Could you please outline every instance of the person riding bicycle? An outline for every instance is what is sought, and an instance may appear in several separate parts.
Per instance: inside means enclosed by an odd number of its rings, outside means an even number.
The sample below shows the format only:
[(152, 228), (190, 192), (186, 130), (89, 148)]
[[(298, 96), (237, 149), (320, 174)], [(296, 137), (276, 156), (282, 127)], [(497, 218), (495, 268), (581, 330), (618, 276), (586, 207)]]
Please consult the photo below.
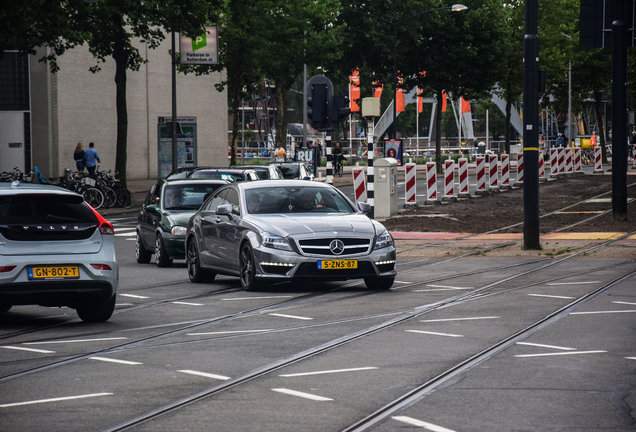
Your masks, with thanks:
[(333, 150), (333, 157), (335, 166), (338, 166), (338, 163), (342, 161), (344, 158), (342, 154), (342, 149), (340, 145), (340, 142), (337, 142), (335, 147)]

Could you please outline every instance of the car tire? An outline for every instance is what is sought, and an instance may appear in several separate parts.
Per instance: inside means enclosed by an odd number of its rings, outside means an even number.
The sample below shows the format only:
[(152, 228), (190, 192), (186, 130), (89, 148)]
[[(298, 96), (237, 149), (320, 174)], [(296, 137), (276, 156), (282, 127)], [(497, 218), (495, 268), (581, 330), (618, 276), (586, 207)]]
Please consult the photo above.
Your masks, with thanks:
[(161, 234), (158, 233), (156, 237), (155, 248), (154, 255), (155, 253), (155, 262), (158, 267), (171, 267), (173, 262), (170, 258), (165, 247)]
[(0, 313), (7, 312), (12, 308), (12, 305), (10, 304), (0, 303)]
[(364, 279), (365, 285), (372, 290), (387, 290), (391, 288), (394, 282), (395, 277), (368, 277)]
[(240, 251), (240, 280), (242, 288), (246, 291), (254, 291), (261, 287), (261, 283), (255, 278), (256, 269), (253, 251), (249, 243), (244, 243)]
[(190, 281), (194, 283), (213, 282), (216, 276), (216, 273), (207, 271), (201, 268), (199, 258), (198, 249), (194, 240), (191, 240), (188, 244), (186, 254), (186, 261), (188, 274)]
[(136, 259), (138, 263), (149, 263), (151, 259), (152, 253), (145, 249), (144, 244), (138, 231), (136, 234)]
[(112, 298), (106, 301), (77, 307), (76, 311), (79, 317), (85, 322), (106, 322), (112, 315), (114, 310), (116, 299), (116, 295), (113, 295)]

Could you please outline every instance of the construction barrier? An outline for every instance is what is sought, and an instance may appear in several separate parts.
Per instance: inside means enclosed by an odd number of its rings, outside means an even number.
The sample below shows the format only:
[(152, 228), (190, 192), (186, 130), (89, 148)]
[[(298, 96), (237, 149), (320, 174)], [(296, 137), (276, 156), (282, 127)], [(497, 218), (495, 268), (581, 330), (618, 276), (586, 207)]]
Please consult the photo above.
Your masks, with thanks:
[(489, 186), (491, 190), (499, 190), (498, 177), (498, 160), (496, 155), (489, 155)]
[(443, 198), (455, 198), (454, 188), (454, 184), (455, 178), (454, 179), (455, 171), (455, 165), (453, 160), (445, 160), (444, 183), (445, 185), (444, 190), (444, 194)]
[(427, 199), (426, 199), (428, 203), (435, 202), (437, 201), (437, 186), (436, 163), (434, 162), (427, 162), (426, 167), (427, 191)]
[(539, 159), (538, 160), (538, 167), (539, 181), (544, 181), (546, 180), (545, 175), (544, 160), (543, 155), (543, 151), (539, 151), (538, 154)]
[(468, 197), (470, 194), (469, 190), (468, 177), (468, 160), (465, 158), (458, 159), (459, 166), (458, 164), (459, 185), (459, 197)]
[(501, 187), (504, 188), (508, 188), (510, 187), (509, 176), (509, 155), (505, 154), (501, 154)]
[(601, 148), (599, 147), (594, 147), (595, 164), (595, 168), (594, 173), (601, 173), (603, 172), (602, 167), (602, 163)]
[(485, 156), (478, 156), (476, 159), (476, 183), (477, 185), (476, 194), (482, 194), (486, 192), (486, 179), (485, 160)]
[(523, 153), (518, 153), (517, 156), (517, 178), (515, 184), (523, 184), (524, 178), (524, 160), (523, 162), (524, 157)]
[(550, 149), (550, 157), (551, 173), (551, 177), (558, 177), (558, 149), (554, 148)]
[(632, 165), (632, 169), (636, 169), (636, 150), (635, 148), (632, 158), (633, 163)]
[(366, 179), (364, 173), (364, 168), (354, 168), (352, 172), (353, 174), (353, 179), (355, 199), (355, 203), (362, 202), (367, 202)]
[(406, 163), (405, 166), (405, 204), (409, 204), (414, 205), (416, 204), (416, 163)]
[(574, 151), (574, 157), (573, 155), (574, 163), (574, 169), (575, 173), (579, 173), (582, 172), (581, 148), (575, 148)]
[(565, 168), (566, 174), (573, 174), (573, 149), (571, 148), (566, 148), (565, 151)]
[(558, 173), (561, 174), (565, 174), (565, 165), (564, 148), (558, 148)]

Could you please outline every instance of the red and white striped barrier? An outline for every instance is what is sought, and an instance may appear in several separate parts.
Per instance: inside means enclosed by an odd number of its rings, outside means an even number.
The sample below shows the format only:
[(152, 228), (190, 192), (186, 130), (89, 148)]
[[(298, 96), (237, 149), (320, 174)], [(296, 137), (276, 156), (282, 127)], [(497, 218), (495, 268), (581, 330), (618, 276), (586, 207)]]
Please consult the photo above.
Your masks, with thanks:
[(416, 204), (416, 163), (406, 163), (405, 166), (405, 204), (409, 204), (414, 205)]
[(632, 156), (632, 160), (633, 162), (631, 170), (632, 169), (636, 169), (636, 150), (634, 150), (634, 154)]
[(427, 191), (427, 202), (431, 203), (437, 201), (437, 185), (436, 162), (427, 162), (426, 167)]
[(602, 166), (601, 148), (597, 146), (595, 148), (594, 146), (595, 164), (595, 168), (594, 173), (603, 173)]
[(445, 187), (444, 188), (444, 198), (455, 198), (454, 187), (454, 178), (455, 172), (454, 165), (455, 165), (453, 160), (445, 160), (444, 183)]
[(538, 154), (538, 175), (539, 181), (546, 181), (545, 174), (543, 151), (539, 151)]
[(489, 185), (490, 189), (495, 190), (499, 190), (498, 173), (498, 159), (496, 155), (489, 155)]
[(570, 147), (565, 149), (565, 168), (566, 174), (573, 174), (573, 149)]
[(581, 148), (574, 148), (574, 154), (573, 158), (574, 162), (574, 173), (578, 173), (582, 172)]
[(354, 168), (352, 172), (353, 178), (355, 201), (356, 203), (361, 202), (367, 202), (366, 179), (363, 168)]
[(486, 192), (486, 177), (485, 160), (485, 156), (478, 156), (476, 159), (476, 183), (477, 185), (476, 194), (482, 194)]
[(501, 187), (504, 188), (508, 188), (510, 187), (509, 176), (509, 155), (507, 154), (501, 154)]
[(517, 156), (517, 177), (515, 185), (516, 184), (522, 184), (524, 180), (524, 157), (523, 153), (518, 153)]
[(558, 177), (558, 149), (554, 148), (550, 149), (550, 157), (551, 173), (551, 177)]
[(470, 194), (469, 190), (468, 177), (468, 160), (465, 158), (459, 158), (458, 160), (459, 166), (458, 164), (459, 186), (459, 197), (468, 197)]
[(558, 173), (561, 174), (565, 174), (565, 165), (564, 148), (558, 148)]

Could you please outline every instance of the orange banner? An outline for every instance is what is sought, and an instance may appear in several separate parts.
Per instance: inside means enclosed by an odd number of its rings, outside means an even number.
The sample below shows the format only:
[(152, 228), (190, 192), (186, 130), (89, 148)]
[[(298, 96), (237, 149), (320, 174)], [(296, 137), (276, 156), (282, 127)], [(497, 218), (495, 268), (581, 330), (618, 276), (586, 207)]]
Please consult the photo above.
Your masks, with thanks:
[(467, 113), (471, 112), (470, 103), (471, 102), (467, 101), (462, 97), (461, 98), (461, 112), (463, 113)]
[(447, 101), (446, 92), (444, 91), (442, 91), (442, 112), (446, 112), (447, 106)]
[(374, 84), (374, 89), (375, 87), (374, 93), (374, 97), (378, 98), (381, 97), (382, 92), (383, 88), (383, 84), (379, 84), (379, 86), (377, 81), (375, 81)]
[(360, 99), (360, 95), (361, 91), (360, 88), (360, 82), (359, 69), (354, 69), (350, 77), (350, 104), (351, 112), (360, 112), (360, 107), (357, 101)]
[[(403, 90), (402, 88), (398, 88), (396, 94), (396, 112), (404, 112), (405, 110), (405, 103)], [(401, 76), (398, 80), (399, 84), (403, 83)]]

